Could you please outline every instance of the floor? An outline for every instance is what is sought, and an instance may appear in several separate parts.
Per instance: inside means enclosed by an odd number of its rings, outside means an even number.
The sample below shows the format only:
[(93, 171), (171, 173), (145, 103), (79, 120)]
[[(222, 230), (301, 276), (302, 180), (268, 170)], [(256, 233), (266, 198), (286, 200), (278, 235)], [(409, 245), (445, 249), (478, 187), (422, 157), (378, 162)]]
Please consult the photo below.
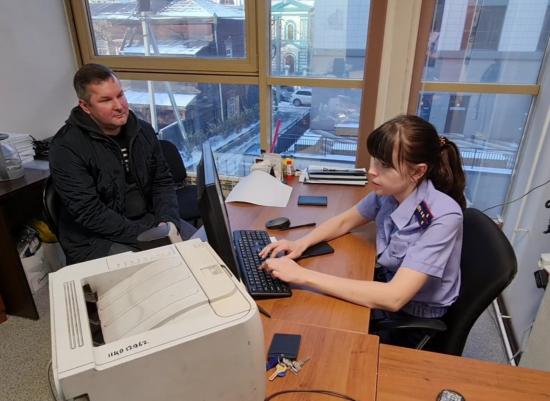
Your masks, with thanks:
[(47, 372), (51, 354), (49, 307), (48, 288), (46, 284), (34, 297), (39, 311), (40, 319), (35, 321), (8, 315), (8, 320), (0, 325), (0, 401), (52, 401), (53, 399), (50, 393)]
[[(49, 300), (46, 285), (37, 293), (35, 297), (41, 318), (37, 321), (10, 316), (6, 322), (0, 324), (0, 401), (50, 401), (54, 400), (50, 392), (48, 380), (48, 366), (51, 356), (49, 313)], [(475, 324), (468, 339), (464, 352), (464, 357), (493, 361), (499, 363), (507, 363), (504, 348), (495, 318), (494, 310), (490, 307)]]

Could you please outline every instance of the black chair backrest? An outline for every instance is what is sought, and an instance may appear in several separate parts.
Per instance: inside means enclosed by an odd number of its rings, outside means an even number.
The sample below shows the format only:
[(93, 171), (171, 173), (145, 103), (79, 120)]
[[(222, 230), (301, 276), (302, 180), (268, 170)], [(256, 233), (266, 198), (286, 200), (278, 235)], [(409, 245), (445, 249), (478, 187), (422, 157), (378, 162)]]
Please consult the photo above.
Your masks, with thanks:
[(424, 349), (455, 355), (461, 355), (468, 335), (474, 323), (481, 314), (508, 285), (514, 277), (517, 271), (517, 263), (515, 254), (511, 245), (502, 231), (488, 216), (476, 209), (469, 208), (464, 211), (464, 220), (463, 245), (461, 259), (461, 289), (458, 297), (443, 319), (448, 329), (432, 338)]
[(46, 181), (43, 192), (43, 201), (44, 217), (48, 225), (54, 234), (58, 237), (58, 226), (60, 205), (60, 201), (59, 196), (55, 190), (53, 183), (52, 177), (50, 175)]
[(163, 154), (169, 167), (175, 183), (179, 185), (183, 185), (187, 177), (186, 169), (180, 154), (176, 146), (172, 142), (165, 140), (159, 140)]

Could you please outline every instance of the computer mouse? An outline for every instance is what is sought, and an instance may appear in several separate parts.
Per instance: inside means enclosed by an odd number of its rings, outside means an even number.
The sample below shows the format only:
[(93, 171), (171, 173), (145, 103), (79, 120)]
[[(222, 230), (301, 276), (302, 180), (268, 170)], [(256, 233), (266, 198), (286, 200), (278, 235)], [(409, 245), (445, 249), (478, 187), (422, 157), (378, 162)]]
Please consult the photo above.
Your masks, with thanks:
[(285, 229), (289, 227), (290, 226), (290, 222), (289, 218), (285, 217), (278, 217), (267, 221), (265, 225), (267, 229), (276, 229), (274, 230), (281, 229)]

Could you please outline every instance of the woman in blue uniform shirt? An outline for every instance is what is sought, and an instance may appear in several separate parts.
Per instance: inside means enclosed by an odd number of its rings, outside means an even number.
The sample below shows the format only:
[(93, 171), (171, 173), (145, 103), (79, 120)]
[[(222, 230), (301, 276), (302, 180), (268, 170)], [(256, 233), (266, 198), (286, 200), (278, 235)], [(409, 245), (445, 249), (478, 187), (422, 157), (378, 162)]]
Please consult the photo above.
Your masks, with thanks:
[[(297, 241), (282, 240), (269, 245), (259, 253), (263, 257), (286, 250), (287, 257), (267, 259), (263, 267), (274, 276), (288, 282), (310, 287), (336, 297), (374, 309), (373, 317), (378, 318), (390, 315), (410, 315), (420, 317), (437, 318), (443, 316), (459, 294), (460, 282), (460, 258), (462, 243), (462, 211), (465, 206), (464, 188), (465, 180), (458, 149), (454, 143), (438, 134), (431, 124), (416, 116), (403, 115), (386, 122), (369, 135), (367, 145), (371, 160), (368, 172), (372, 191), (354, 207), (328, 220)], [(356, 280), (334, 276), (302, 268), (294, 261), (306, 248), (323, 240), (330, 240), (350, 232), (353, 228), (371, 221), (376, 223), (376, 243), (378, 267), (375, 281)], [(412, 345), (424, 334), (407, 332), (406, 338), (391, 338), (382, 336), (382, 341), (403, 345)]]

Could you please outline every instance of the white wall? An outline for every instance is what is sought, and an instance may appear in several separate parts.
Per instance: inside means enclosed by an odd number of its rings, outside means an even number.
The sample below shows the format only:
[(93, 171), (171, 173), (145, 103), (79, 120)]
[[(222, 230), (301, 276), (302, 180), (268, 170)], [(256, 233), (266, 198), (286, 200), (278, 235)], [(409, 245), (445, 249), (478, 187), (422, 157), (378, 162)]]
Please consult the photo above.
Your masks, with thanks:
[(72, 86), (72, 78), (76, 69), (76, 63), (70, 41), (62, 0), (0, 0), (0, 132), (16, 132), (29, 133), (39, 140), (54, 135), (67, 118), (70, 110), (77, 102)]
[[(550, 234), (543, 234), (549, 224), (550, 210), (544, 207), (544, 203), (550, 199), (550, 183), (534, 191), (521, 200), (509, 205), (504, 212), (504, 230), (513, 245), (518, 261), (518, 274), (504, 294), (504, 300), (511, 318), (512, 326), (517, 340), (521, 343), (519, 347), (524, 348), (543, 293), (542, 289), (536, 288), (533, 272), (538, 269), (537, 264), (540, 253), (550, 252)], [(547, 57), (543, 66), (543, 75), (541, 81), (541, 91), (534, 105), (520, 155), (517, 171), (512, 181), (510, 200), (520, 197), (530, 189), (550, 179), (550, 57)]]

